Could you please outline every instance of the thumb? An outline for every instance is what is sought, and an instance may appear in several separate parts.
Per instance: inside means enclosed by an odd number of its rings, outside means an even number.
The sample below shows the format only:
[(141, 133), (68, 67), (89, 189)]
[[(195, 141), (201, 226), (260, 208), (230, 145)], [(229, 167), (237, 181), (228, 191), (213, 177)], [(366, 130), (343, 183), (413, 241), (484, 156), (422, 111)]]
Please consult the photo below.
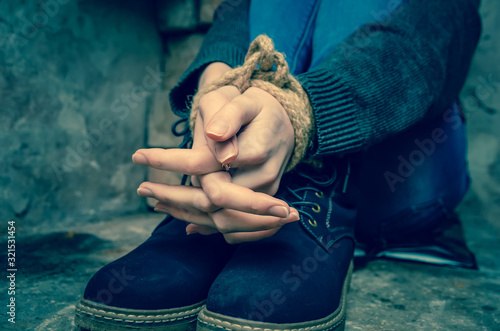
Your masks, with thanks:
[(209, 235), (213, 234), (218, 233), (218, 230), (207, 226), (192, 224), (194, 223), (191, 223), (187, 225), (186, 230), (187, 235), (198, 233), (204, 235)]
[(241, 127), (249, 123), (260, 113), (261, 107), (260, 103), (257, 100), (246, 95), (241, 95), (236, 97), (222, 107), (212, 117), (206, 124), (205, 129), (206, 136), (211, 140), (220, 142), (225, 141), (234, 136), (240, 131)]
[(207, 139), (207, 145), (217, 160), (221, 163), (227, 164), (233, 161), (239, 153), (236, 136), (243, 126), (251, 122), (259, 113), (261, 109), (260, 103), (256, 100), (245, 95), (240, 95), (232, 100), (215, 113), (205, 126), (205, 132)]

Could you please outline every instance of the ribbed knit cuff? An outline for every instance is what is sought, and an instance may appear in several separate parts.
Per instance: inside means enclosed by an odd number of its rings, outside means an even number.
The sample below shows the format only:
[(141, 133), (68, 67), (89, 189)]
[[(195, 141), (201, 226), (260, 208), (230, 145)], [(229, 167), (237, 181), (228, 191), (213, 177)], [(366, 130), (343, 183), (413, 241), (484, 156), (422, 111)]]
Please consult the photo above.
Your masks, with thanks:
[(337, 154), (345, 152), (352, 152), (358, 150), (362, 147), (363, 137), (361, 134), (361, 125), (356, 113), (356, 105), (350, 93), (339, 76), (325, 70), (320, 69), (300, 74), (297, 78), (301, 85), (308, 95), (313, 111), (315, 118), (315, 138), (312, 151), (308, 154), (314, 157), (330, 154)]
[(238, 48), (232, 44), (220, 42), (204, 49), (199, 53), (194, 61), (181, 77), (178, 83), (170, 92), (169, 96), (172, 110), (177, 116), (184, 117), (189, 116), (191, 99), (196, 92), (199, 78), (203, 71), (210, 63), (217, 62), (222, 62), (233, 68), (242, 65), (247, 51), (246, 49)]

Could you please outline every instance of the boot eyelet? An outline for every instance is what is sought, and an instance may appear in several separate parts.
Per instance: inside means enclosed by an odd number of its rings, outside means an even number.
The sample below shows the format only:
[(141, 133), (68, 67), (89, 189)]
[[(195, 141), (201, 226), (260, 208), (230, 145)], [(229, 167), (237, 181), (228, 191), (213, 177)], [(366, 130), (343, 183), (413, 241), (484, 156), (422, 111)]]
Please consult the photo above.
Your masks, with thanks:
[(317, 192), (315, 192), (315, 195), (319, 198), (323, 198), (324, 197), (324, 193), (321, 191)]
[(310, 225), (314, 227), (317, 227), (317, 223), (314, 219), (310, 219), (308, 220)]
[(312, 209), (313, 211), (317, 213), (319, 213), (321, 210), (321, 208), (319, 204), (315, 204), (314, 208), (313, 206)]

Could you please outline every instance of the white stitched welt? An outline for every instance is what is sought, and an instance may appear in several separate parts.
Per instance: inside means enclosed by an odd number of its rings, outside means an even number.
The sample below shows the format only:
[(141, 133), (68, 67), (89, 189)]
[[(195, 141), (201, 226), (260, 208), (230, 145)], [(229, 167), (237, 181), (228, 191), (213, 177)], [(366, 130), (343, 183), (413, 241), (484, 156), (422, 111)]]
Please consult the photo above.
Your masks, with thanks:
[[(99, 318), (103, 318), (109, 320), (113, 320), (118, 322), (137, 323), (144, 323), (144, 321), (131, 320), (127, 319), (124, 320), (123, 318), (155, 318), (155, 321), (145, 321), (148, 323), (154, 322), (155, 323), (170, 322), (178, 320), (186, 319), (194, 316), (198, 314), (203, 307), (203, 306), (183, 312), (177, 313), (173, 313), (161, 315), (129, 315), (110, 312), (90, 307), (83, 307), (83, 309), (77, 307), (76, 310), (79, 312)], [(115, 317), (104, 316), (97, 313), (102, 313), (115, 316)], [(169, 319), (156, 320), (159, 318), (167, 318)], [(88, 311), (87, 310), (95, 311), (95, 313)]]
[[(214, 318), (205, 315), (199, 319), (207, 319), (212, 321), (214, 323), (210, 323), (205, 321), (201, 321), (201, 322), (211, 326), (230, 331), (236, 330), (233, 328), (236, 327), (241, 329), (245, 329), (259, 331), (307, 331), (314, 330), (325, 327), (332, 327), (336, 325), (329, 325), (334, 324), (334, 320), (329, 321), (319, 325), (309, 327), (294, 329), (275, 329), (255, 327), (245, 326), (238, 324), (229, 322)], [(220, 325), (219, 324), (227, 325), (227, 327)], [(341, 319), (337, 325), (343, 320)]]

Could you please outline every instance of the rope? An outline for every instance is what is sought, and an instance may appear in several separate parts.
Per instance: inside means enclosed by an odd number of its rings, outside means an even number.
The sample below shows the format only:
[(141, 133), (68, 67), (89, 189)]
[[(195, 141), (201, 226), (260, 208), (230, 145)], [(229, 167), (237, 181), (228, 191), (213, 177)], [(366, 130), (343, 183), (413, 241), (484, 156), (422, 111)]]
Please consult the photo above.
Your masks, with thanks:
[(290, 171), (303, 159), (312, 139), (311, 135), (313, 131), (313, 112), (307, 95), (299, 83), (290, 73), (288, 65), (282, 53), (277, 52), (271, 39), (265, 35), (260, 35), (251, 43), (243, 65), (228, 72), (208, 86), (199, 91), (193, 98), (190, 121), (190, 125), (193, 133), (197, 115), (199, 111), (199, 100), (206, 94), (224, 86), (231, 85), (236, 86), (242, 94), (250, 87), (257, 87), (274, 96), (281, 104), (287, 113), (294, 130), (294, 150), (285, 171)]

